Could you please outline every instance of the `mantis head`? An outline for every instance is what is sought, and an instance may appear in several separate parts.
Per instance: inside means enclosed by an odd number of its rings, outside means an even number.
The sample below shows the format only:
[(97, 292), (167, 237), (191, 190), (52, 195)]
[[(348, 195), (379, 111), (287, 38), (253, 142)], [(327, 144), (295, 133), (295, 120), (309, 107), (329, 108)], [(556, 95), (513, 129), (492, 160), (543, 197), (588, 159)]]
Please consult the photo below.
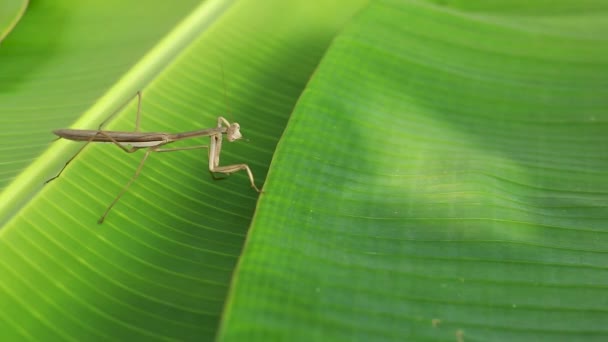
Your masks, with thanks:
[(231, 123), (227, 129), (226, 133), (227, 139), (230, 143), (234, 141), (242, 138), (242, 134), (240, 132), (240, 125), (237, 123)]

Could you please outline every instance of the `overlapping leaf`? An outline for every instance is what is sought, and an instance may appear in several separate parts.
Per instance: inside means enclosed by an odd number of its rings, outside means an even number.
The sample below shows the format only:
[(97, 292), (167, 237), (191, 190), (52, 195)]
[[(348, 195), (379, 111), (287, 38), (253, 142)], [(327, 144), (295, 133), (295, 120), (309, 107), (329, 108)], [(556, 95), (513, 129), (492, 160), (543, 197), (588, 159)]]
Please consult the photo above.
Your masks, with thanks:
[(602, 2), (552, 2), (550, 6), (520, 2), (461, 2), (429, 1), (375, 1), (335, 41), (299, 101), (275, 155), (239, 268), (221, 332), (224, 340), (376, 341), (380, 340), (451, 341), (599, 341), (608, 339), (606, 301), (608, 238), (608, 59), (608, 13)]
[(15, 26), (23, 14), (27, 6), (28, 2), (27, 0), (14, 0), (8, 1), (9, 0), (0, 2), (0, 42), (8, 35)]

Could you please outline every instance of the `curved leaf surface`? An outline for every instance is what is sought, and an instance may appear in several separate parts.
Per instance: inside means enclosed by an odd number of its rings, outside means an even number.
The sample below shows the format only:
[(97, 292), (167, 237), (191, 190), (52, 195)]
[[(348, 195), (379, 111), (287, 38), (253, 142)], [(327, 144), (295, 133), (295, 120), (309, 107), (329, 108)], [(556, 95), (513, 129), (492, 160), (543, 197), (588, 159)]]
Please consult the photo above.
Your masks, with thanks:
[(220, 334), (223, 340), (434, 341), (574, 341), (600, 341), (608, 339), (606, 301), (608, 237), (608, 83), (608, 11), (597, 11), (602, 2), (556, 2), (558, 7), (509, 2), (408, 1), (374, 1), (337, 37), (299, 101), (276, 152), (243, 255), (238, 266)]
[(11, 0), (9, 1), (4, 1), (0, 2), (0, 42), (11, 32), (22, 16), (27, 8), (28, 2), (27, 0)]

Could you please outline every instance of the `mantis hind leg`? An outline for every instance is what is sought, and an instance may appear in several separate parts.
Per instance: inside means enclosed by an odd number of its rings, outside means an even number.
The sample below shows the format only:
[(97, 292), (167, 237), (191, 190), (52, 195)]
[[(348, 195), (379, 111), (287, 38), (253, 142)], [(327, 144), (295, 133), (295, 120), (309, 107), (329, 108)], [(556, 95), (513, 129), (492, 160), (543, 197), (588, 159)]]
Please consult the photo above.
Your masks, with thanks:
[(102, 224), (106, 217), (109, 212), (125, 193), (132, 184), (139, 176), (147, 159), (151, 152), (156, 151), (150, 147), (146, 152), (139, 165), (135, 173), (126, 185), (122, 189), (112, 202), (105, 211), (98, 221), (98, 224)]
[[(93, 136), (66, 162), (57, 175), (45, 181), (44, 184), (46, 184), (58, 178), (69, 164), (83, 151), (86, 146), (94, 140), (97, 136), (102, 135), (108, 137), (110, 140), (124, 151), (128, 153), (135, 152), (139, 148), (134, 148), (128, 149), (119, 143), (115, 141), (112, 137), (108, 136), (102, 129), (105, 124), (128, 104), (132, 98), (131, 98), (116, 110), (98, 126), (98, 130), (97, 134)], [(136, 131), (139, 131), (140, 114), (141, 104), (141, 97), (142, 99), (141, 91), (139, 91), (134, 95), (138, 97), (138, 107), (136, 119)], [(58, 137), (52, 141), (56, 141), (62, 138)]]

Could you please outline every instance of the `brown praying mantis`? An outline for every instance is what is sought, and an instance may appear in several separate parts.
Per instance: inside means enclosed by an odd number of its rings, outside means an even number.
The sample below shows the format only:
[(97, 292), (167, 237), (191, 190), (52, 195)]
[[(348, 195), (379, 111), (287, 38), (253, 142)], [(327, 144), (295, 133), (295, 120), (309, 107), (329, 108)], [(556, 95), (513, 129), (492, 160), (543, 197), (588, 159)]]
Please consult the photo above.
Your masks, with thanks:
[[(126, 103), (113, 113), (99, 125), (98, 130), (59, 129), (52, 132), (60, 138), (76, 141), (86, 142), (65, 164), (56, 176), (47, 180), (46, 184), (58, 178), (71, 161), (90, 143), (95, 142), (112, 143), (127, 153), (132, 153), (140, 149), (147, 149), (134, 174), (108, 207), (98, 221), (101, 225), (109, 212), (138, 177), (149, 155), (153, 152), (171, 152), (207, 148), (209, 161), (209, 171), (215, 179), (214, 173), (220, 173), (228, 175), (235, 172), (243, 170), (247, 172), (252, 187), (258, 192), (260, 191), (255, 184), (253, 173), (247, 164), (219, 165), (223, 134), (231, 142), (241, 139), (240, 126), (237, 122), (231, 123), (223, 117), (218, 117), (217, 127), (179, 133), (153, 132), (139, 132), (141, 101), (141, 90), (136, 93), (138, 104), (135, 132), (119, 131), (105, 131), (101, 128), (117, 113), (124, 107)], [(205, 136), (210, 136), (210, 145), (200, 145), (177, 148), (160, 148), (163, 146), (178, 141)]]

